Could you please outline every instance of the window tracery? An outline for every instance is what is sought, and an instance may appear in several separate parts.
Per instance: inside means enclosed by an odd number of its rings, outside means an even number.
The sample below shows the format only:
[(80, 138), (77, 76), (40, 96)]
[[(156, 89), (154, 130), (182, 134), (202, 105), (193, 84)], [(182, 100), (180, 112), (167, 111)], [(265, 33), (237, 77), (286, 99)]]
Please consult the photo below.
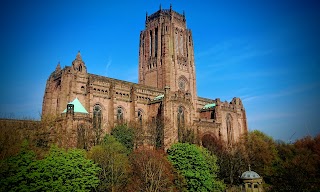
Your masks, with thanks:
[(117, 119), (118, 123), (123, 123), (124, 119), (124, 111), (122, 107), (120, 106), (118, 106), (117, 111)]
[(186, 91), (188, 87), (186, 78), (184, 76), (180, 76), (178, 80), (178, 87), (180, 91)]
[(227, 133), (227, 140), (228, 144), (232, 144), (233, 140), (233, 130), (232, 121), (232, 117), (229, 112), (227, 115), (226, 121)]
[(178, 127), (180, 127), (184, 125), (184, 110), (182, 106), (179, 106), (178, 109), (177, 119), (178, 121)]
[(138, 123), (139, 121), (140, 126), (142, 126), (143, 114), (143, 112), (140, 108), (137, 113), (138, 119)]
[(99, 144), (100, 138), (102, 131), (101, 127), (102, 125), (102, 107), (98, 104), (96, 104), (93, 108), (93, 129), (95, 133), (95, 144)]

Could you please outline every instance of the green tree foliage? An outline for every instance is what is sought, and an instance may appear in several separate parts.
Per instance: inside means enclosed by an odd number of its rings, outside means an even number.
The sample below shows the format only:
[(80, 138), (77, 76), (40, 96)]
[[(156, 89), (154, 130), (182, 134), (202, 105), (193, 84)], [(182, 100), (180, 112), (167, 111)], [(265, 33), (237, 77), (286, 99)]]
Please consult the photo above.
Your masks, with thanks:
[(99, 184), (99, 179), (97, 176), (99, 171), (99, 167), (91, 161), (85, 158), (85, 151), (78, 149), (69, 149), (67, 152), (63, 149), (52, 146), (49, 153), (43, 160), (38, 161), (35, 165), (37, 172), (34, 178), (36, 182), (35, 187), (42, 191), (88, 191), (95, 187)]
[(218, 175), (220, 168), (217, 163), (218, 162), (218, 158), (213, 154), (206, 149), (204, 148), (200, 148), (201, 151), (204, 156), (207, 163), (209, 167), (210, 174), (212, 175), (213, 179), (213, 191), (223, 191), (223, 188), (224, 190), (226, 186), (225, 185), (220, 179), (219, 181)]
[(4, 191), (89, 191), (98, 185), (99, 181), (97, 175), (100, 169), (91, 161), (85, 158), (85, 154), (84, 150), (74, 149), (68, 151), (52, 146), (49, 153), (43, 160), (36, 160), (33, 152), (24, 147), (19, 154), (6, 160), (6, 162), (0, 165), (5, 166), (5, 178), (1, 179), (1, 190)]
[(179, 143), (172, 145), (168, 152), (168, 157), (171, 162), (176, 169), (184, 176), (187, 182), (188, 191), (214, 191), (212, 190), (219, 191), (224, 191), (224, 184), (216, 180), (216, 172), (218, 168), (216, 164), (216, 158), (211, 156), (206, 150), (196, 146), (196, 145), (185, 143)]
[(106, 135), (102, 144), (95, 146), (90, 150), (88, 154), (89, 158), (93, 159), (95, 163), (99, 165), (101, 169), (99, 176), (101, 182), (97, 189), (100, 191), (119, 191), (123, 190), (126, 186), (128, 181), (128, 177), (130, 172), (130, 166), (127, 154), (129, 150), (125, 147), (112, 136)]
[(116, 126), (113, 130), (112, 128), (111, 134), (114, 138), (122, 144), (131, 152), (133, 150), (134, 144), (134, 130), (126, 125), (126, 124)]
[(34, 181), (31, 177), (32, 173), (33, 173), (32, 169), (32, 165), (35, 161), (36, 156), (34, 152), (30, 150), (29, 150), (27, 141), (24, 141), (21, 148), (20, 152), (16, 155), (0, 161), (0, 191), (29, 191), (32, 189), (29, 184), (29, 183), (33, 183)]
[[(135, 151), (130, 155), (130, 159), (134, 173), (132, 179), (131, 186), (130, 184), (130, 189), (136, 191), (154, 192), (169, 191), (174, 191), (178, 190), (181, 191), (185, 191), (185, 187), (183, 178), (178, 178), (178, 175), (174, 175), (173, 168), (170, 163), (164, 155), (162, 151), (156, 150), (140, 149)], [(174, 181), (176, 181), (177, 187), (178, 189), (174, 186)]]

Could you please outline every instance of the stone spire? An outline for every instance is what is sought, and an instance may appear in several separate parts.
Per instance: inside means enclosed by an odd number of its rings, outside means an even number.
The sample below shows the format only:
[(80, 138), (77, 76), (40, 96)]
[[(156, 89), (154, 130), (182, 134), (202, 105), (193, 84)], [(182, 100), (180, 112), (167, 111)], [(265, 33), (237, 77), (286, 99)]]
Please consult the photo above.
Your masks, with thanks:
[(76, 56), (76, 60), (82, 61), (82, 58), (79, 50)]
[(60, 71), (61, 70), (60, 61), (59, 61), (56, 67), (56, 71)]

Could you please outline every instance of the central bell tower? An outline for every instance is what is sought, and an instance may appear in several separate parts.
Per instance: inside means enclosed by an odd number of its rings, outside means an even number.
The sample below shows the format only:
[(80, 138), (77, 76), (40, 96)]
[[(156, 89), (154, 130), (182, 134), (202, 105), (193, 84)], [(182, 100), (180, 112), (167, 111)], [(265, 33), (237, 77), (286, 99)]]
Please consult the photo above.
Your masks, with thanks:
[(139, 84), (146, 85), (163, 89), (167, 86), (170, 87), (170, 91), (173, 92), (180, 91), (188, 93), (195, 99), (196, 97), (196, 81), (195, 74), (194, 53), (192, 35), (191, 30), (187, 29), (186, 24), (185, 13), (181, 14), (173, 11), (170, 4), (170, 9), (162, 9), (161, 5), (159, 10), (151, 15), (146, 14), (145, 30), (141, 31), (140, 36), (139, 63)]

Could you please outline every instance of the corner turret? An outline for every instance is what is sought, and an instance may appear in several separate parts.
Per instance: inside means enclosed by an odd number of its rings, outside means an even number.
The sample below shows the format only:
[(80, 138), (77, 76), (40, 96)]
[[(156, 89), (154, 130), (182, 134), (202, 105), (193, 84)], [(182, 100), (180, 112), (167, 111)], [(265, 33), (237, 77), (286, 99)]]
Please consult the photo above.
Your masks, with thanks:
[(81, 73), (85, 73), (87, 72), (85, 64), (82, 59), (80, 52), (81, 51), (78, 51), (78, 55), (77, 53), (75, 60), (72, 62), (72, 66), (73, 70)]
[(59, 61), (56, 67), (55, 71), (61, 71), (61, 68), (60, 61)]

